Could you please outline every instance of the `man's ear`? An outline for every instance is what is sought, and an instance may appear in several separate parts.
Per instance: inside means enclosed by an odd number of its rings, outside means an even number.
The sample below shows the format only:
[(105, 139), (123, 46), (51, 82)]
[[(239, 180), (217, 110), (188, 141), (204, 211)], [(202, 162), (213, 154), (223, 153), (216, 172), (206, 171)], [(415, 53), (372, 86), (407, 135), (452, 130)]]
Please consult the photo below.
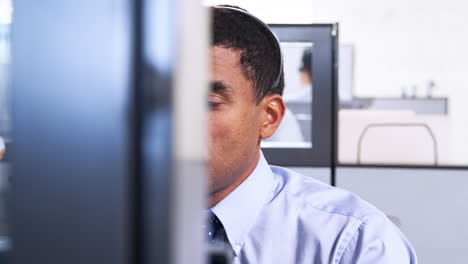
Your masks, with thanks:
[(261, 109), (262, 113), (260, 116), (261, 120), (260, 134), (260, 138), (264, 139), (268, 138), (272, 136), (279, 126), (282, 120), (286, 110), (286, 107), (282, 98), (279, 94), (271, 94), (265, 96), (261, 101), (259, 105)]

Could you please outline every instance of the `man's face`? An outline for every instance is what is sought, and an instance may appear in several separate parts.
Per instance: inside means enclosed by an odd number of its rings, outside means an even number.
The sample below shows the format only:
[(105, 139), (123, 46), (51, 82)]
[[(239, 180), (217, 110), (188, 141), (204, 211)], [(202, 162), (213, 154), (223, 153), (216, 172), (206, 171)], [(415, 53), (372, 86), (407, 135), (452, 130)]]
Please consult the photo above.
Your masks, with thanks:
[(255, 168), (258, 158), (261, 122), (261, 113), (256, 103), (253, 84), (243, 76), (240, 64), (240, 51), (214, 46), (210, 49), (211, 67), (211, 80), (212, 90), (209, 95), (210, 113), (210, 125), (209, 130), (210, 134), (209, 155), (209, 190), (212, 195), (227, 188), (241, 178), (248, 176), (243, 174), (248, 173)]

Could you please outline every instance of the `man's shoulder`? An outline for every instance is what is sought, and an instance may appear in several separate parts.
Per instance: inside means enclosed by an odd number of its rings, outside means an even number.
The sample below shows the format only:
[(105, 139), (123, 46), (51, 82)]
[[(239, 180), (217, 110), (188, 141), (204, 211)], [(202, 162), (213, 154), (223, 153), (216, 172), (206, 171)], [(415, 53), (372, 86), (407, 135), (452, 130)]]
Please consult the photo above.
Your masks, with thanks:
[(325, 252), (332, 252), (333, 263), (355, 263), (362, 255), (369, 259), (374, 259), (387, 263), (417, 263), (416, 256), (409, 242), (396, 226), (389, 220), (387, 216), (374, 206), (349, 191), (334, 187), (288, 169), (280, 167), (270, 166), (273, 174), (280, 183), (276, 197), (276, 206), (288, 212), (288, 219), (295, 219), (291, 222), (301, 228), (301, 233), (306, 235), (301, 240), (313, 239), (312, 244), (318, 241)]
[(284, 195), (285, 199), (304, 204), (304, 210), (308, 209), (321, 212), (322, 214), (326, 214), (338, 217), (353, 218), (361, 222), (365, 221), (371, 216), (384, 216), (384, 214), (371, 204), (349, 191), (326, 184), (315, 179), (301, 174), (292, 170), (282, 167), (270, 166), (275, 177), (279, 177), (283, 183), (283, 185), (279, 194)]

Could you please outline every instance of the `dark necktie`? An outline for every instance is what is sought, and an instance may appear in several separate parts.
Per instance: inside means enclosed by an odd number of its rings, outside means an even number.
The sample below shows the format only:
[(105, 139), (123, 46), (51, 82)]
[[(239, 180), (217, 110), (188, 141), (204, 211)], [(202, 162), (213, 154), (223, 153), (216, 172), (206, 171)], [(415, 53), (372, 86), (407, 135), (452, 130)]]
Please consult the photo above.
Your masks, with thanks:
[(229, 242), (223, 225), (215, 214), (210, 211), (209, 214), (209, 220), (208, 225), (206, 230), (207, 232), (207, 237), (208, 241), (210, 244), (214, 244), (223, 243), (228, 244)]
[(208, 222), (204, 229), (206, 233), (208, 243), (210, 244), (211, 250), (209, 251), (208, 260), (210, 264), (227, 264), (232, 263), (233, 253), (228, 241), (226, 233), (223, 225), (216, 215), (210, 210), (208, 217)]

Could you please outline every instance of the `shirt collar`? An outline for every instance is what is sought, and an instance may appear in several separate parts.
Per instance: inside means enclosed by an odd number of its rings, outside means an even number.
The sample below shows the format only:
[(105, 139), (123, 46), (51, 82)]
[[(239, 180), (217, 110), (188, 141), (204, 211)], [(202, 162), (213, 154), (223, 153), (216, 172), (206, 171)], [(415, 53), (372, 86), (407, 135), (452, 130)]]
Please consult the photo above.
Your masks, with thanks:
[(260, 156), (256, 167), (252, 173), (233, 191), (226, 197), (211, 209), (214, 214), (219, 218), (224, 227), (227, 236), (235, 255), (237, 255), (242, 247), (249, 232), (255, 223), (257, 216), (271, 197), (274, 183), (273, 174), (261, 151)]

